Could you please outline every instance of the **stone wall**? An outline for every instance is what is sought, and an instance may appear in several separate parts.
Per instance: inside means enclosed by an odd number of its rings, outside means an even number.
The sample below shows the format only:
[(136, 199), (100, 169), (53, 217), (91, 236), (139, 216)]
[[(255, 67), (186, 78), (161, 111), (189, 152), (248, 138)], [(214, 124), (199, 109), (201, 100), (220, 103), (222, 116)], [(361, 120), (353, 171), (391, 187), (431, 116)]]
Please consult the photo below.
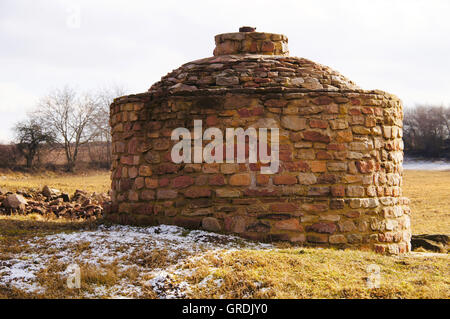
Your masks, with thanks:
[(214, 51), (214, 56), (247, 53), (270, 55), (283, 55), (287, 56), (289, 53), (287, 44), (288, 40), (286, 36), (279, 34), (256, 32), (240, 32), (238, 33), (228, 33), (216, 35), (215, 38), (216, 47)]
[[(351, 247), (374, 250), (383, 253), (402, 253), (410, 250), (410, 222), (408, 200), (402, 196), (402, 105), (396, 97), (380, 91), (365, 91), (358, 89), (333, 91), (317, 88), (313, 91), (303, 88), (304, 81), (295, 86), (285, 79), (288, 87), (278, 88), (264, 87), (252, 80), (258, 86), (244, 87), (239, 79), (239, 87), (223, 90), (207, 87), (218, 83), (192, 86), (192, 79), (179, 78), (171, 88), (167, 86), (168, 81), (157, 83), (146, 93), (119, 98), (111, 105), (111, 123), (113, 138), (112, 206), (107, 216), (112, 220), (123, 223), (152, 224), (165, 223), (220, 232), (233, 233), (256, 240), (284, 240), (305, 245)], [(170, 138), (172, 130), (178, 127), (193, 128), (193, 120), (203, 120), (203, 129), (210, 127), (226, 128), (239, 127), (280, 127), (280, 170), (274, 175), (260, 175), (260, 164), (243, 163), (239, 164), (173, 164), (169, 154), (174, 143)], [(336, 78), (318, 77), (317, 84), (338, 86), (343, 80)], [(297, 73), (283, 78), (298, 78)], [(221, 36), (217, 42), (227, 38)]]

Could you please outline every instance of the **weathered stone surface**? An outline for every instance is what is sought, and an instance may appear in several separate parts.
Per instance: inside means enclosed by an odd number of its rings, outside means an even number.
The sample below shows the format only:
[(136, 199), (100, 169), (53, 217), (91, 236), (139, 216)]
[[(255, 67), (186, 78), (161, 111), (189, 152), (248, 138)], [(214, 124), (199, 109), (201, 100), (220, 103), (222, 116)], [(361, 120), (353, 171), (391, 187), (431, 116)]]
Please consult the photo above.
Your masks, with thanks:
[(216, 84), (220, 86), (236, 85), (239, 84), (239, 78), (236, 76), (220, 76), (216, 77)]
[(216, 232), (220, 231), (222, 228), (217, 218), (211, 217), (206, 217), (202, 219), (202, 227), (206, 230)]
[(239, 190), (227, 188), (219, 188), (215, 190), (215, 192), (217, 197), (227, 198), (240, 197), (242, 193)]
[(294, 218), (290, 219), (282, 220), (278, 221), (274, 224), (275, 228), (282, 230), (295, 231), (303, 232), (303, 228), (300, 224), (298, 219)]
[(343, 244), (347, 242), (347, 240), (345, 236), (343, 235), (331, 235), (329, 238), (329, 242), (333, 244)]
[(290, 185), (297, 184), (297, 180), (296, 176), (292, 175), (277, 175), (273, 177), (273, 183), (276, 185)]
[(26, 204), (27, 204), (27, 200), (22, 196), (18, 194), (11, 194), (6, 197), (7, 198), (3, 201), (3, 205), (8, 208), (19, 209), (24, 209)]
[(328, 143), (331, 141), (330, 136), (327, 135), (323, 133), (315, 131), (307, 131), (303, 132), (304, 139), (309, 141), (316, 142), (321, 142)]
[(292, 203), (275, 203), (270, 205), (270, 210), (274, 212), (293, 212), (297, 210), (298, 208), (298, 206), (296, 204)]
[(308, 185), (312, 185), (317, 183), (317, 179), (315, 175), (311, 173), (300, 173), (298, 176), (298, 178), (299, 184)]
[(337, 228), (336, 226), (337, 225), (333, 223), (319, 222), (321, 223), (316, 223), (307, 227), (306, 230), (308, 231), (322, 233), (326, 233), (331, 234), (335, 232)]
[(235, 174), (231, 176), (229, 180), (229, 184), (233, 186), (246, 186), (250, 185), (251, 181), (250, 175), (247, 173), (238, 173), (240, 174)]
[(308, 242), (315, 243), (319, 243), (317, 244), (324, 243), (328, 243), (328, 237), (327, 235), (313, 234), (308, 234), (306, 237)]
[(190, 186), (194, 184), (194, 179), (190, 176), (178, 176), (172, 180), (171, 186), (175, 188), (184, 188)]
[(283, 116), (281, 119), (281, 123), (282, 127), (283, 127), (290, 130), (299, 131), (304, 129), (307, 127), (306, 120), (307, 119), (297, 116), (293, 115), (289, 115), (287, 116)]
[(42, 194), (46, 197), (48, 198), (59, 195), (61, 192), (59, 190), (52, 188), (51, 188), (47, 185), (45, 185), (42, 190)]
[(184, 192), (185, 197), (190, 198), (211, 197), (211, 190), (207, 188), (194, 186), (192, 187), (191, 187)]
[(172, 199), (177, 198), (178, 194), (178, 192), (174, 190), (166, 189), (161, 189), (157, 190), (157, 198), (160, 199)]

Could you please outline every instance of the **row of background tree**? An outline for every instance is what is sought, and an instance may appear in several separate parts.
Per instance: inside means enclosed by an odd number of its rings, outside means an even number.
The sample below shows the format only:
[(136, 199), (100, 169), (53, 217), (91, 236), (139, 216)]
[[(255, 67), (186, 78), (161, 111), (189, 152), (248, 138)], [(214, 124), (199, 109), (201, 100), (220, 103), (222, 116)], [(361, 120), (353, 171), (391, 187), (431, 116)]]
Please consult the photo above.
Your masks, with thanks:
[[(99, 167), (109, 168), (111, 161), (111, 135), (109, 123), (109, 108), (114, 98), (125, 94), (125, 90), (119, 86), (103, 89), (93, 93), (81, 93), (68, 86), (55, 90), (40, 100), (35, 110), (27, 114), (27, 118), (14, 126), (15, 140), (11, 145), (1, 145), (0, 156), (0, 165), (16, 169), (22, 161), (27, 168), (35, 166), (42, 166), (42, 154), (64, 154), (65, 167), (69, 171), (73, 171), (80, 157), (80, 149), (84, 154), (84, 161)], [(404, 129), (403, 136), (405, 147), (405, 155), (414, 157), (450, 159), (450, 107), (421, 105), (414, 107), (407, 107), (404, 111)]]
[[(111, 161), (111, 135), (109, 123), (109, 109), (114, 98), (125, 95), (125, 91), (121, 86), (115, 86), (102, 89), (95, 92), (79, 92), (68, 86), (58, 89), (54, 90), (40, 100), (35, 109), (28, 113), (26, 119), (17, 123), (14, 128), (14, 142), (9, 145), (3, 145), (0, 154), (0, 165), (12, 168), (17, 168), (24, 165), (28, 168), (36, 166), (57, 166), (57, 157), (64, 157), (64, 165), (67, 171), (73, 171), (81, 156), (83, 161), (100, 167), (109, 168)], [(47, 159), (44, 164), (42, 160), (43, 156)]]
[(405, 148), (405, 156), (428, 158), (435, 159), (450, 159), (450, 107), (427, 105), (420, 105), (415, 107), (408, 107), (404, 109), (404, 118), (403, 137)]

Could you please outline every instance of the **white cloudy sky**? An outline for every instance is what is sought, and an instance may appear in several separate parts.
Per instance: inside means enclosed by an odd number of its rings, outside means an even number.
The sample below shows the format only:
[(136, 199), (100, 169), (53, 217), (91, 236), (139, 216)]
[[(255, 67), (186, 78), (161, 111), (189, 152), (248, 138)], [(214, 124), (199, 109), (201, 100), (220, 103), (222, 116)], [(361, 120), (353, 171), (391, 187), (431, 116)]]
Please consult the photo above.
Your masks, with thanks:
[[(237, 31), (241, 25), (256, 26), (258, 31), (281, 33), (288, 35), (291, 55), (308, 58), (336, 69), (366, 89), (382, 89), (398, 95), (407, 106), (421, 103), (450, 104), (450, 0), (399, 1), (362, 0), (234, 1), (191, 1), (75, 0), (0, 0), (0, 142), (10, 141), (12, 124), (24, 117), (27, 110), (32, 109), (38, 99), (54, 88), (70, 85), (80, 90), (90, 90), (116, 84), (126, 87), (129, 93), (142, 92), (166, 73), (188, 61), (213, 55), (214, 34)], [(79, 28), (75, 17), (80, 10)]]

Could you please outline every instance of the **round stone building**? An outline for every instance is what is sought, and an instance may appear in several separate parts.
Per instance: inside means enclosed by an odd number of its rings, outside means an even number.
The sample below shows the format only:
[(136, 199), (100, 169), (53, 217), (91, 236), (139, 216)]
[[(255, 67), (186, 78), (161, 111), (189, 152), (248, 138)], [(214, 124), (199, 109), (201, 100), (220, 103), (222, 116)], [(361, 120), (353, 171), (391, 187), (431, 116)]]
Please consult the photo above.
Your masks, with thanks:
[[(163, 77), (146, 92), (117, 98), (111, 106), (110, 121), (113, 141), (112, 204), (106, 217), (115, 222), (147, 225), (170, 224), (225, 233), (234, 233), (246, 238), (264, 241), (288, 241), (304, 245), (319, 246), (352, 247), (393, 254), (410, 252), (410, 212), (407, 199), (402, 196), (402, 168), (403, 154), (401, 101), (395, 96), (378, 90), (366, 91), (334, 70), (306, 59), (289, 56), (286, 35), (257, 32), (252, 28), (244, 27), (239, 32), (220, 34), (215, 37), (214, 56), (187, 63)], [(249, 161), (248, 147), (244, 161), (176, 163), (172, 160), (171, 151), (177, 141), (170, 138), (175, 128), (184, 128), (194, 132), (194, 120), (201, 121), (203, 131), (213, 126), (225, 132), (226, 128), (278, 128), (279, 169), (273, 174), (263, 174), (260, 169), (268, 164)], [(203, 140), (203, 147), (211, 141)]]

